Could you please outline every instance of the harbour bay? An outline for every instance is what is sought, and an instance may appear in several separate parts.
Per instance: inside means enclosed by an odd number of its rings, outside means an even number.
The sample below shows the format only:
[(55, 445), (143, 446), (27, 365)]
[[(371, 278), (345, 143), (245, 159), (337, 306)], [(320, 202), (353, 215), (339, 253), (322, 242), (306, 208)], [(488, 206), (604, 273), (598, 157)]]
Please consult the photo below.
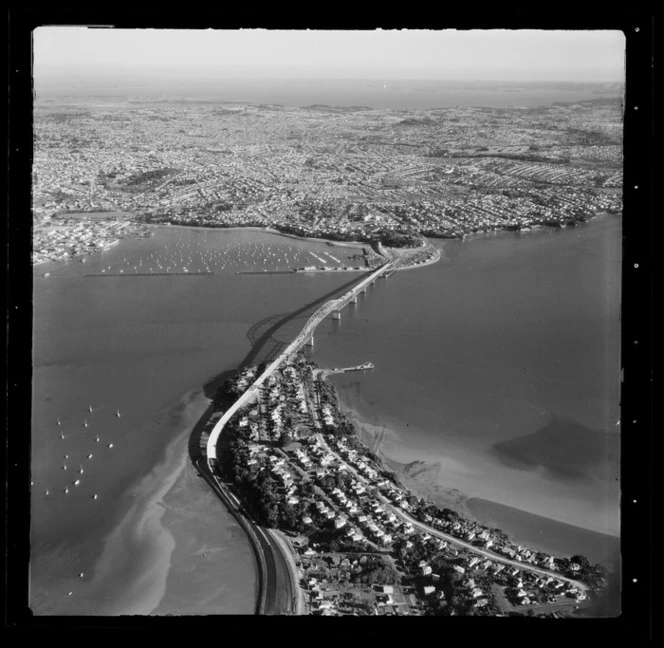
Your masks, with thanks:
[[(376, 370), (367, 374), (332, 376), (344, 404), (369, 431), (369, 439), (379, 436), (378, 448), (385, 457), (405, 465), (417, 460), (438, 465), (436, 481), (440, 486), (603, 534), (619, 536), (619, 375), (620, 219), (605, 216), (577, 229), (489, 235), (443, 244), (446, 260), (416, 272), (400, 273), (377, 286), (374, 294), (340, 322), (326, 323), (317, 340), (316, 359), (324, 365), (334, 362), (342, 366), (365, 360), (374, 362)], [(558, 544), (559, 550), (569, 551), (569, 544)]]
[[(252, 613), (256, 571), (249, 546), (239, 528), (213, 498), (193, 541), (179, 530), (187, 514), (168, 507), (158, 526), (144, 527), (145, 515), (156, 501), (169, 501), (162, 485), (184, 497), (190, 510), (206, 488), (192, 483), (193, 466), (181, 462), (186, 432), (208, 404), (210, 395), (199, 388), (216, 376), (237, 366), (252, 348), (246, 331), (265, 317), (293, 312), (351, 279), (330, 274), (249, 276), (235, 274), (240, 260), (258, 246), (281, 245), (321, 251), (324, 244), (290, 241), (265, 233), (157, 228), (153, 239), (126, 240), (111, 251), (88, 259), (86, 274), (166, 250), (200, 249), (202, 257), (230, 241), (239, 253), (232, 266), (211, 277), (84, 278), (78, 263), (54, 266), (48, 279), (35, 274), (35, 362), (33, 428), (33, 604), (39, 613), (79, 613), (83, 586), (107, 593), (84, 613), (214, 613)], [(322, 366), (347, 366), (368, 360), (377, 366), (373, 373), (333, 377), (345, 404), (368, 421), (392, 431), (380, 448), (387, 457), (401, 461), (440, 461), (448, 468), (440, 482), (465, 493), (579, 526), (588, 515), (587, 529), (618, 535), (617, 487), (611, 485), (616, 466), (604, 452), (617, 437), (617, 380), (620, 219), (601, 218), (577, 229), (487, 235), (463, 241), (437, 242), (446, 256), (440, 263), (380, 281), (338, 321), (326, 320), (319, 328), (311, 357)], [(130, 545), (153, 553), (152, 572), (142, 565), (125, 565), (124, 583), (139, 583), (152, 594), (139, 605), (118, 587), (116, 601), (101, 600), (114, 591), (100, 557), (125, 524), (144, 531), (127, 535)], [(567, 420), (574, 420), (577, 432), (594, 431), (589, 442), (564, 439), (565, 448), (582, 456), (575, 475), (561, 475), (550, 447), (539, 456), (528, 437), (564, 422), (552, 432), (559, 435)], [(85, 465), (84, 479), (65, 499), (60, 491), (69, 482), (60, 455), (70, 454), (69, 470)], [(285, 342), (298, 333), (297, 318), (275, 334)], [(202, 609), (191, 593), (180, 603), (179, 590), (198, 593), (213, 605)], [(192, 578), (167, 581), (173, 565)], [(69, 556), (56, 571), (49, 565), (53, 556)], [(57, 419), (71, 438), (59, 439)], [(102, 437), (103, 452), (97, 452), (96, 433)], [(216, 569), (218, 580), (200, 577)], [(271, 266), (255, 257), (256, 269)], [(94, 449), (94, 459), (81, 462)]]

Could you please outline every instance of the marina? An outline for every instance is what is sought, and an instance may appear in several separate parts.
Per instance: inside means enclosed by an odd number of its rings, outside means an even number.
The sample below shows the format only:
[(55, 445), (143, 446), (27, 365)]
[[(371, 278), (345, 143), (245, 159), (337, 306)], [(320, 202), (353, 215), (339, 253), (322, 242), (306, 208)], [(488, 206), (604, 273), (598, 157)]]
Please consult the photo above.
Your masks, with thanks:
[[(103, 540), (112, 531), (125, 502), (117, 494), (136, 492), (134, 485), (146, 468), (140, 457), (159, 457), (165, 440), (183, 429), (166, 421), (185, 405), (177, 405), (181, 393), (238, 364), (250, 347), (244, 332), (265, 316), (293, 311), (343, 283), (344, 273), (285, 273), (251, 286), (253, 302), (244, 301), (248, 282), (269, 269), (264, 249), (283, 244), (276, 236), (259, 232), (206, 232), (183, 228), (157, 228), (154, 238), (126, 240), (102, 257), (91, 257), (87, 265), (95, 275), (108, 268), (133, 272), (133, 266), (159, 272), (157, 257), (164, 268), (206, 272), (204, 262), (221, 274), (204, 280), (211, 290), (207, 301), (190, 294), (191, 277), (175, 276), (152, 292), (138, 288), (115, 293), (113, 278), (99, 284), (109, 288), (85, 293), (88, 282), (67, 263), (51, 272), (62, 281), (40, 283), (35, 306), (48, 309), (49, 316), (37, 314), (36, 385), (44, 384), (51, 399), (36, 408), (33, 501), (41, 519), (35, 528), (35, 551), (44, 558), (35, 560), (35, 593), (39, 600), (40, 582), (52, 588), (59, 580), (45, 564), (49, 552), (39, 548), (65, 537), (71, 525), (92, 525), (80, 550), (85, 559), (69, 566), (69, 573), (92, 572)], [(444, 261), (413, 272), (395, 272), (388, 281), (378, 282), (371, 289), (391, 293), (344, 309), (343, 320), (326, 319), (317, 330), (316, 347), (308, 352), (323, 366), (352, 369), (367, 354), (381, 371), (350, 370), (332, 377), (345, 403), (353, 403), (363, 415), (377, 408), (392, 418), (391, 407), (401, 399), (433, 398), (426, 383), (446, 385), (430, 403), (445, 395), (444, 412), (431, 414), (446, 419), (448, 429), (465, 397), (452, 387), (459, 379), (467, 391), (465, 374), (434, 376), (422, 371), (430, 363), (431, 348), (440, 348), (440, 332), (434, 347), (428, 346), (422, 331), (439, 331), (454, 321), (449, 312), (441, 322), (435, 309), (420, 313), (423, 285), (446, 295), (445, 303), (454, 305), (456, 296), (474, 288), (472, 273), (463, 280)], [(419, 460), (441, 445), (424, 431), (439, 428), (419, 416), (397, 427), (407, 447), (386, 446), (384, 452)], [(78, 487), (49, 470), (49, 437), (53, 433), (69, 457), (66, 465), (79, 474), (74, 462), (85, 470)], [(240, 538), (231, 546), (242, 555), (235, 567), (219, 565), (245, 594), (241, 598), (252, 608), (251, 582), (241, 585), (252, 565), (250, 550)], [(565, 250), (546, 233), (506, 233), (502, 239), (529, 248), (537, 241), (553, 249)], [(78, 357), (80, 345), (102, 353), (92, 366), (68, 373), (66, 357)], [(100, 595), (114, 581), (111, 573), (103, 580), (85, 579), (85, 586), (100, 593), (90, 609), (109, 610)], [(481, 247), (488, 238), (442, 244), (452, 265), (465, 246)], [(555, 236), (576, 237), (605, 229), (611, 221), (600, 221), (578, 228), (559, 230)], [(462, 353), (489, 357), (480, 338)], [(396, 327), (408, 338), (422, 341), (402, 348), (394, 340)], [(123, 440), (130, 438), (136, 457), (118, 451)], [(419, 323), (416, 335), (403, 323), (404, 313)], [(452, 438), (442, 443), (447, 454), (459, 456)], [(464, 430), (462, 439), (475, 444), (477, 429)], [(137, 537), (136, 548), (152, 546), (153, 539)], [(84, 296), (82, 301), (71, 302), (72, 286)], [(459, 350), (445, 346), (450, 361), (458, 357)], [(135, 395), (138, 390), (146, 396), (137, 411)], [(81, 605), (78, 593), (63, 599)], [(351, 386), (359, 380), (359, 404)], [(474, 408), (479, 412), (487, 404), (481, 398)], [(234, 274), (253, 268), (258, 275)], [(238, 331), (233, 323), (239, 318), (244, 324)], [(176, 257), (170, 261), (164, 256), (169, 249)], [(76, 321), (71, 333), (63, 324)], [(154, 348), (150, 361), (140, 359)], [(134, 564), (137, 580), (143, 569)], [(228, 258), (224, 269), (220, 249)], [(61, 477), (71, 475), (59, 465)], [(371, 409), (365, 404), (369, 399), (377, 403)], [(86, 501), (103, 516), (87, 509)], [(233, 281), (215, 282), (224, 275)], [(108, 393), (114, 393), (114, 402), (108, 403)], [(436, 282), (439, 275), (446, 280), (439, 286)], [(467, 412), (462, 412), (463, 419), (473, 420)], [(228, 600), (226, 609), (238, 609)], [(307, 243), (317, 249), (325, 244)], [(483, 490), (470, 495), (487, 496)], [(535, 479), (529, 491), (537, 491)], [(170, 398), (171, 405), (159, 413)], [(117, 602), (124, 598), (117, 589)]]

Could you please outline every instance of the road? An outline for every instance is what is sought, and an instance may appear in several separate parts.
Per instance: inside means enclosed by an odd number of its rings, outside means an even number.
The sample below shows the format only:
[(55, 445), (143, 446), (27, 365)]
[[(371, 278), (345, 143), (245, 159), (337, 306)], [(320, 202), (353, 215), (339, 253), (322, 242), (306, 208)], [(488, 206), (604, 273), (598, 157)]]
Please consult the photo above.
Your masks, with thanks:
[[(542, 575), (556, 578), (562, 581), (567, 582), (583, 591), (591, 589), (584, 583), (564, 576), (554, 571), (534, 566), (528, 563), (504, 557), (489, 550), (478, 547), (469, 542), (460, 539), (432, 527), (414, 518), (393, 504), (380, 493), (379, 498), (386, 507), (402, 520), (410, 523), (422, 531), (461, 547), (471, 552), (484, 557), (494, 562), (498, 562)], [(327, 445), (321, 434), (317, 434), (325, 448), (353, 474), (368, 489), (374, 488), (375, 486)]]
[(209, 468), (207, 461), (201, 457), (196, 463), (198, 469), (220, 499), (243, 528), (249, 537), (257, 560), (259, 576), (259, 590), (255, 613), (263, 615), (272, 615), (291, 614), (294, 609), (293, 603), (299, 596), (299, 587), (297, 577), (292, 572), (288, 560), (284, 555), (284, 549), (277, 539), (267, 530), (256, 524), (237, 498)]
[(296, 584), (296, 594), (291, 602), (292, 606), (292, 613), (296, 615), (303, 615), (307, 613), (304, 591), (298, 586), (299, 580), (298, 570), (293, 553), (288, 542), (284, 537), (282, 533), (273, 529), (269, 529), (268, 532), (273, 539), (281, 547), (280, 555), (284, 558), (286, 566), (289, 572), (291, 582)]
[(265, 382), (282, 363), (302, 348), (308, 339), (312, 336), (315, 329), (322, 320), (335, 310), (341, 309), (351, 298), (381, 275), (389, 271), (391, 267), (389, 261), (362, 280), (338, 299), (331, 300), (322, 305), (309, 319), (302, 330), (298, 335), (263, 372), (256, 380), (223, 415), (213, 429), (208, 440), (206, 453), (209, 460), (216, 459), (216, 448), (219, 436), (225, 425), (239, 409), (252, 402), (259, 396), (259, 391)]

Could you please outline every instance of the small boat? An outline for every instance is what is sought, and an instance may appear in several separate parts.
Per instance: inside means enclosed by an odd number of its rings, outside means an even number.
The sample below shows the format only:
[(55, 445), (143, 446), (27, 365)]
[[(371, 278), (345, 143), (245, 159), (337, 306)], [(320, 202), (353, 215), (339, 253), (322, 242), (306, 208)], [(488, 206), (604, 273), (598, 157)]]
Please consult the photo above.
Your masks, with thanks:
[(116, 417), (121, 417), (121, 415), (119, 409), (116, 409)]
[(59, 418), (57, 420), (57, 425), (60, 426), (61, 424), (61, 422)]
[(61, 432), (60, 434), (60, 438), (63, 439), (65, 438), (63, 433)]
[(90, 413), (94, 412), (93, 411), (93, 409), (91, 405), (90, 404), (89, 408), (88, 408)]
[(45, 278), (50, 276), (50, 272), (47, 272), (43, 274), (43, 278), (44, 276)]
[(92, 498), (94, 500), (96, 500), (98, 497), (97, 493), (96, 495), (95, 493)]
[(96, 437), (96, 442), (100, 442), (100, 438), (98, 434)]
[(73, 482), (75, 486), (78, 486), (80, 484), (80, 480), (76, 479), (78, 480), (76, 480)]
[(69, 492), (69, 491), (68, 487), (65, 487), (64, 492), (66, 494), (70, 493)]
[(66, 464), (65, 463), (63, 466), (63, 470), (65, 470), (66, 472), (67, 468)]
[(107, 447), (109, 448), (113, 448), (114, 444), (113, 443), (109, 443)]
[(47, 497), (50, 493), (50, 492), (47, 488), (45, 491), (45, 495), (47, 495)]
[(88, 424), (86, 419), (84, 419), (84, 427), (88, 427)]
[(89, 459), (93, 458), (93, 454), (92, 453), (88, 455), (87, 458)]
[(81, 464), (79, 471), (80, 475), (81, 474), (85, 471), (84, 470)]
[(80, 572), (79, 574), (79, 578), (83, 578), (84, 576), (84, 572)]

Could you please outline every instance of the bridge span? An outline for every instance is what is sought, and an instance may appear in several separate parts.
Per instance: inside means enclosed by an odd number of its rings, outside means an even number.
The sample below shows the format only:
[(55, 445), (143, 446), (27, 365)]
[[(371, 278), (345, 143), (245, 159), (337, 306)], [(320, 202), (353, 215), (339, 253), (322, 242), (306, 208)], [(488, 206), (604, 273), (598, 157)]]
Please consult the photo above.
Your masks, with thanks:
[(252, 402), (257, 398), (264, 383), (281, 364), (296, 353), (306, 344), (311, 341), (316, 327), (321, 323), (324, 318), (333, 313), (340, 313), (341, 309), (349, 303), (356, 300), (358, 294), (364, 291), (380, 277), (391, 273), (392, 267), (392, 262), (388, 261), (359, 282), (340, 297), (329, 301), (322, 305), (308, 320), (302, 330), (298, 335), (265, 370), (256, 380), (222, 416), (217, 422), (211, 432), (206, 445), (206, 455), (209, 468), (213, 470), (217, 460), (216, 448), (219, 437), (225, 425), (235, 414), (238, 410)]

